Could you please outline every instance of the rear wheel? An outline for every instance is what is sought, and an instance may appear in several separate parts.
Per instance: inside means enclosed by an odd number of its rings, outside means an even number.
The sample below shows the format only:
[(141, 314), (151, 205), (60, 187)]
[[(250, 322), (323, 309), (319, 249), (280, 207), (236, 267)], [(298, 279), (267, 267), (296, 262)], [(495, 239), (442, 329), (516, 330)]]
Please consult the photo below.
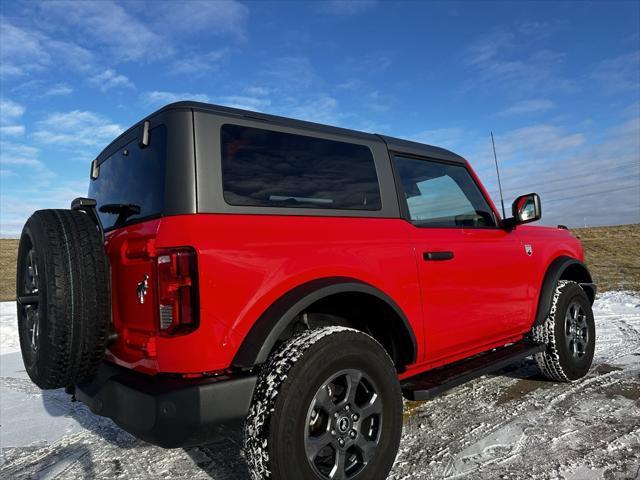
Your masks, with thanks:
[(398, 449), (402, 427), (402, 402), (399, 384), (393, 363), (380, 344), (364, 333), (343, 327), (328, 327), (306, 331), (290, 340), (272, 356), (261, 372), (245, 427), (245, 453), (254, 480), (265, 478), (313, 480), (364, 479), (385, 479), (392, 466)]
[(22, 355), (26, 370), (33, 382), (43, 389), (66, 387), (88, 379), (95, 374), (105, 352), (110, 316), (109, 266), (101, 236), (95, 225), (87, 215), (79, 211), (63, 210), (39, 210), (28, 219), (21, 236), (18, 253), (16, 287), (18, 326)]
[(561, 280), (556, 287), (549, 315), (543, 324), (535, 327), (532, 332), (535, 341), (547, 344), (547, 349), (543, 352), (537, 353), (534, 357), (542, 373), (547, 377), (553, 380), (566, 382), (578, 379), (586, 375), (590, 367), (594, 356), (596, 332), (591, 304), (585, 292), (576, 282)]

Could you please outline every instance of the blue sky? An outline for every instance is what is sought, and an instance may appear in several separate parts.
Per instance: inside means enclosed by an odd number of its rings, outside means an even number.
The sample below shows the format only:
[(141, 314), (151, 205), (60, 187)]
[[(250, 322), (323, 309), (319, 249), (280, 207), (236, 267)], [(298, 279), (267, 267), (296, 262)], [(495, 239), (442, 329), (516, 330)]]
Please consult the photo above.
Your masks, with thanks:
[(494, 130), (507, 207), (516, 195), (536, 190), (542, 196), (544, 223), (576, 226), (640, 222), (640, 3), (636, 2), (393, 2), (374, 1), (284, 2), (130, 2), (2, 2), (0, 41), (1, 102), (0, 109), (0, 236), (17, 236), (30, 212), (39, 208), (65, 208), (75, 196), (87, 194), (89, 163), (118, 133), (163, 104), (182, 99), (201, 100), (411, 139), (450, 148), (470, 160), (498, 204), (489, 133)]

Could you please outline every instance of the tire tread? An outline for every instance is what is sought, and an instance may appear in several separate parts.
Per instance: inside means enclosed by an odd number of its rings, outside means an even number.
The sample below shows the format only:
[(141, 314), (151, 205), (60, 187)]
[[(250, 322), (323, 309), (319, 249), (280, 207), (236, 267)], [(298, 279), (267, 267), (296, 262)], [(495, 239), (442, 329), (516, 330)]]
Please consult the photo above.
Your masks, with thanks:
[(556, 330), (558, 322), (564, 322), (564, 312), (558, 312), (560, 300), (566, 295), (571, 295), (571, 290), (582, 292), (582, 289), (577, 282), (566, 280), (560, 280), (557, 284), (554, 293), (550, 310), (543, 324), (533, 327), (532, 332), (533, 340), (540, 343), (545, 343), (547, 346), (546, 350), (535, 354), (534, 359), (542, 373), (546, 377), (552, 380), (560, 382), (570, 382), (576, 379), (575, 374), (572, 379), (571, 374), (563, 364), (559, 351), (558, 340)]
[(28, 234), (35, 248), (39, 274), (40, 288), (44, 290), (44, 304), (39, 308), (46, 313), (41, 320), (46, 322), (48, 335), (41, 342), (36, 363), (29, 373), (33, 381), (43, 389), (60, 388), (80, 383), (95, 375), (106, 349), (110, 319), (110, 291), (109, 264), (100, 234), (91, 219), (83, 212), (67, 210), (41, 210), (34, 213), (27, 222), (23, 235)]

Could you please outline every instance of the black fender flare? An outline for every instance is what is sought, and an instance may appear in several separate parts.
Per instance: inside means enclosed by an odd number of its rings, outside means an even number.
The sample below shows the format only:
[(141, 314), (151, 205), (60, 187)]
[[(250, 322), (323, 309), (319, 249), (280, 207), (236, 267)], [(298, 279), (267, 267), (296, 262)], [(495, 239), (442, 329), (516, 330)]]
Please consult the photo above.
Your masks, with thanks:
[(584, 289), (592, 305), (595, 299), (596, 286), (593, 282), (590, 272), (584, 264), (578, 260), (574, 258), (566, 256), (560, 256), (551, 262), (546, 272), (541, 286), (534, 326), (543, 324), (550, 311), (554, 292), (558, 280), (563, 279), (576, 281)]
[(246, 336), (233, 359), (232, 364), (237, 367), (248, 368), (265, 362), (282, 334), (303, 310), (317, 301), (338, 293), (363, 293), (371, 295), (383, 301), (394, 310), (402, 321), (412, 344), (411, 363), (415, 363), (417, 355), (417, 342), (409, 320), (392, 298), (374, 286), (356, 279), (345, 277), (327, 277), (318, 279), (299, 285), (283, 295), (270, 306), (265, 311), (254, 324)]

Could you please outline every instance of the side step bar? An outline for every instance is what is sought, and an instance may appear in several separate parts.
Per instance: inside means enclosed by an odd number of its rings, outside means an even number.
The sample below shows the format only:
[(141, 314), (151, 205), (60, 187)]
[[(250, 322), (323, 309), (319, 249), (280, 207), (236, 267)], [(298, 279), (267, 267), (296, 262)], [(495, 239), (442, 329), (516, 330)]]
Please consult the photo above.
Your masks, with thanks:
[(442, 366), (407, 379), (401, 384), (403, 395), (407, 400), (429, 400), (447, 390), (460, 385), (481, 376), (501, 369), (524, 358), (545, 350), (546, 344), (535, 344), (522, 341), (507, 346), (485, 352), (449, 365)]

